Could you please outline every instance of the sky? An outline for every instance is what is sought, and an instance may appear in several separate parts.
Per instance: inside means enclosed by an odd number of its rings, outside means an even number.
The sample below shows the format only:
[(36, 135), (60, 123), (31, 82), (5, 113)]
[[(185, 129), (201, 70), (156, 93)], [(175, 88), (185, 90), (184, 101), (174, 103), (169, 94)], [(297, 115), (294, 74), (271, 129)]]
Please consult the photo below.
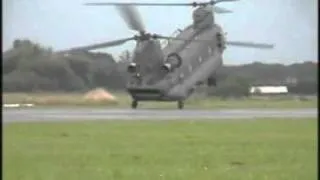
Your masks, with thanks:
[[(217, 6), (229, 9), (234, 13), (224, 14), (215, 14), (216, 23), (221, 25), (227, 34), (227, 40), (231, 40), (257, 42), (274, 44), (275, 48), (271, 50), (266, 50), (228, 46), (223, 56), (225, 64), (244, 64), (257, 61), (265, 63), (276, 63), (287, 64), (298, 63), (306, 61), (317, 61), (318, 55), (317, 30), (318, 26), (317, 22), (317, 0), (241, 0), (234, 2), (229, 2), (219, 3)], [(83, 3), (90, 2), (155, 2), (158, 0), (137, 0), (133, 1), (127, 0), (90, 0), (3, 0), (3, 20), (3, 51), (12, 47), (13, 40), (20, 38), (29, 39), (47, 47), (51, 47), (55, 50), (67, 49), (71, 47), (91, 44), (133, 36), (137, 33), (129, 29), (119, 15), (115, 8), (111, 6), (102, 6), (98, 7), (84, 6)], [(192, 7), (138, 7), (146, 28), (148, 32), (157, 33), (164, 35), (171, 35), (177, 28), (182, 28), (192, 23)], [(135, 42), (133, 41), (120, 46), (100, 50), (117, 56), (125, 50), (133, 50)], [(160, 2), (193, 2), (190, 0), (163, 0)]]

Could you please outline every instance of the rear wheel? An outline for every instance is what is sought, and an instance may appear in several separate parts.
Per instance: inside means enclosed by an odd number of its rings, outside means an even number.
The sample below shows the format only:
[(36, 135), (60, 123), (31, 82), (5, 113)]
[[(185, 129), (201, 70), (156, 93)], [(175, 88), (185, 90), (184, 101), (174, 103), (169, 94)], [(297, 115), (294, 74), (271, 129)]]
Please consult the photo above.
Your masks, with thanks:
[(132, 109), (136, 109), (138, 105), (138, 101), (134, 100), (133, 100), (131, 105)]
[(183, 109), (184, 107), (184, 102), (182, 101), (178, 101), (178, 107), (179, 109)]

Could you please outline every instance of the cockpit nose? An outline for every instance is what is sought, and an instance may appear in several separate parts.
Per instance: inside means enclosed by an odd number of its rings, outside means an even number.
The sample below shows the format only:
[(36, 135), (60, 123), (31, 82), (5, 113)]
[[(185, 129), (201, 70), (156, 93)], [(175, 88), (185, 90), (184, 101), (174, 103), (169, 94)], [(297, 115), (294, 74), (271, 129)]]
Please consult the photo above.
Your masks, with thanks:
[(194, 12), (193, 15), (193, 20), (196, 21), (200, 21), (202, 19), (202, 15), (200, 13)]
[(198, 9), (194, 10), (193, 15), (193, 21), (198, 22), (204, 20), (206, 17), (207, 16), (211, 13), (212, 13), (211, 9), (208, 7), (199, 7)]
[(200, 17), (204, 14), (204, 10), (205, 11), (203, 7), (200, 7), (196, 9), (193, 11), (193, 16), (194, 18), (199, 17)]

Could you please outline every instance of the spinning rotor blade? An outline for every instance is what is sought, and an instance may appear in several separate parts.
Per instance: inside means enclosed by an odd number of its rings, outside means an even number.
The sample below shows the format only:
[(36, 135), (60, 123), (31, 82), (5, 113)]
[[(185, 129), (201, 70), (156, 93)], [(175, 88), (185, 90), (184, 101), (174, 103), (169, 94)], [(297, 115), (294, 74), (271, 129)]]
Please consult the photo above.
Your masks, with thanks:
[[(274, 45), (270, 44), (262, 43), (244, 42), (236, 41), (226, 41), (225, 44), (228, 45), (239, 46), (251, 48), (269, 49), (275, 48), (274, 47)], [(187, 39), (174, 37), (158, 35), (159, 34), (154, 34), (153, 37), (156, 38), (160, 39), (175, 40), (185, 41), (202, 42), (206, 42), (211, 41), (213, 40), (197, 39)]]
[(201, 42), (203, 42), (212, 41), (210, 40), (193, 39), (187, 39), (175, 37), (167, 36), (160, 35), (158, 34), (154, 34), (153, 37), (157, 39), (164, 39), (171, 40), (186, 41)]
[(134, 40), (134, 39), (132, 36), (131, 38), (127, 38), (113, 41), (91, 45), (79, 47), (72, 48), (68, 50), (59, 51), (56, 53), (65, 53), (75, 51), (88, 51), (90, 50), (102, 48), (115, 46), (123, 44), (128, 41), (130, 40)]
[[(85, 5), (92, 6), (111, 6), (111, 5), (119, 7), (123, 7), (142, 6), (191, 6), (195, 7), (198, 6), (213, 5), (221, 2), (236, 1), (238, 0), (218, 0), (216, 1), (203, 2), (183, 3), (133, 3), (135, 2), (129, 3), (130, 2), (126, 3), (85, 3)], [(229, 13), (233, 11), (218, 7), (214, 7), (213, 10), (214, 12), (219, 13)]]
[(239, 46), (251, 48), (269, 49), (275, 48), (273, 47), (275, 46), (271, 44), (259, 43), (247, 42), (233, 41), (228, 41), (227, 40), (226, 45)]
[(85, 5), (92, 6), (107, 6), (111, 5), (120, 6), (191, 6), (194, 4), (192, 3), (137, 3), (131, 2), (133, 3), (85, 3)]
[(169, 36), (165, 36), (157, 34), (155, 34), (151, 36), (156, 39), (163, 39), (172, 40), (185, 41), (200, 42), (209, 42), (213, 40), (210, 39), (191, 39), (185, 38), (187, 39), (183, 38)]
[(85, 3), (85, 5), (94, 6), (106, 6), (110, 5), (121, 6), (192, 6), (196, 7), (194, 6), (214, 5), (218, 3), (222, 2), (239, 1), (237, 0), (218, 0), (214, 1), (212, 0), (208, 2), (202, 2), (184, 3), (137, 3), (133, 2), (123, 3), (102, 3), (104, 2), (98, 3)]
[(227, 9), (215, 6), (214, 8), (214, 12), (219, 14), (224, 13), (229, 13), (233, 12)]
[(138, 11), (135, 6), (116, 6), (116, 7), (119, 11), (122, 17), (125, 21), (130, 29), (132, 29), (141, 32), (145, 32), (145, 28), (141, 17)]
[(229, 2), (240, 1), (238, 0), (218, 0), (214, 1), (214, 5), (215, 4), (223, 2)]

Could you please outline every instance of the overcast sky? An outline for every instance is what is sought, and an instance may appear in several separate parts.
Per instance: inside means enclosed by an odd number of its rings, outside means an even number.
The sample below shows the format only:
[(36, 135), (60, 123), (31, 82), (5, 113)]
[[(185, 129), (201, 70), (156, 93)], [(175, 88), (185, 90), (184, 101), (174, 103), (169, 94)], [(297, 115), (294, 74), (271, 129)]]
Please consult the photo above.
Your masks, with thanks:
[[(228, 47), (224, 54), (225, 64), (236, 64), (249, 63), (253, 61), (262, 61), (266, 63), (281, 63), (288, 64), (312, 60), (317, 62), (317, 0), (240, 0), (236, 2), (219, 3), (219, 6), (233, 11), (233, 14), (216, 14), (216, 20), (228, 34), (227, 39), (234, 40), (262, 42), (275, 44), (275, 49), (271, 50), (265, 50), (241, 48), (237, 47)], [(3, 0), (3, 46), (4, 50), (10, 48), (14, 39), (19, 38), (26, 38), (57, 50), (76, 46), (117, 39), (117, 38), (130, 37), (136, 33), (128, 29), (126, 25), (120, 17), (114, 7), (99, 7), (83, 6), (82, 3), (90, 1), (79, 0)], [(152, 32), (165, 35), (169, 35), (178, 28), (183, 28), (191, 23), (192, 7), (138, 7), (141, 14), (148, 32)], [(135, 44), (133, 41), (119, 47), (115, 47), (104, 50), (116, 55), (127, 49), (132, 50)], [(184, 0), (163, 0), (160, 2), (193, 2)], [(132, 2), (158, 2), (155, 0), (137, 0)], [(128, 0), (113, 0), (116, 2), (131, 2)], [(111, 0), (99, 1), (94, 2), (111, 2)]]

